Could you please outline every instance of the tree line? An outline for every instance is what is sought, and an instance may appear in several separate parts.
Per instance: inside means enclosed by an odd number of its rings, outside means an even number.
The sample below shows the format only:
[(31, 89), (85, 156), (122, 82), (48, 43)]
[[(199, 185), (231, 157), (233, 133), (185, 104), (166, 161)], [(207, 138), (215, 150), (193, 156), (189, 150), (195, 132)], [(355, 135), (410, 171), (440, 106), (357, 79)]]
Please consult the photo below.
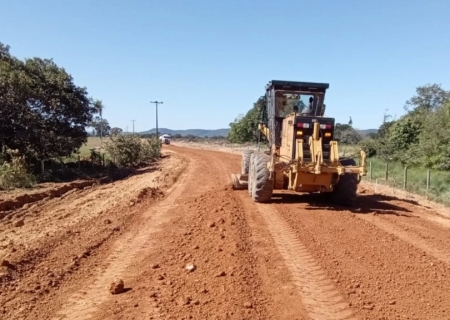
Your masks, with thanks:
[(64, 68), (59, 66), (51, 59), (44, 59), (36, 57), (21, 60), (13, 56), (10, 52), (10, 47), (0, 42), (0, 148), (16, 150), (26, 157), (27, 161), (43, 160), (52, 158), (69, 156), (81, 147), (87, 140), (88, 135), (86, 128), (90, 126), (101, 132), (105, 121), (102, 117), (103, 105), (101, 101), (90, 97), (86, 88), (75, 84), (73, 78)]
[(395, 161), (407, 166), (415, 166), (439, 170), (450, 170), (450, 91), (446, 91), (438, 84), (428, 84), (416, 88), (416, 94), (404, 104), (405, 114), (396, 119), (386, 113), (383, 121), (376, 134), (372, 134), (360, 144), (369, 156), (375, 156), (388, 161)]

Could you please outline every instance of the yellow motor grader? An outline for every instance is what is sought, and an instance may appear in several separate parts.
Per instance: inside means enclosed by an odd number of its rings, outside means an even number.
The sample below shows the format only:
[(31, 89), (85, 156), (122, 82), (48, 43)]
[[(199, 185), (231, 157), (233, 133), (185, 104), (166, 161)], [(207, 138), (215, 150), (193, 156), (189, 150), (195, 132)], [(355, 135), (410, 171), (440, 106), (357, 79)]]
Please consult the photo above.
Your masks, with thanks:
[[(264, 103), (261, 109), (261, 120), (259, 126), (260, 131), (258, 145), (258, 150), (244, 150), (242, 156), (242, 168), (240, 174), (232, 174), (233, 185), (234, 189), (246, 189), (255, 202), (270, 202), (274, 190), (291, 190), (295, 192), (313, 193), (317, 192), (327, 194), (334, 203), (346, 206), (352, 206), (357, 194), (357, 188), (362, 176), (366, 176), (366, 156), (364, 151), (360, 151), (360, 162), (358, 166), (353, 158), (339, 158), (338, 142), (334, 140), (335, 118), (324, 117), (326, 107), (324, 103), (325, 93), (329, 87), (329, 83), (318, 83), (272, 80), (266, 85), (266, 93), (263, 99)], [(264, 152), (260, 151), (261, 132), (268, 142), (269, 150)]]

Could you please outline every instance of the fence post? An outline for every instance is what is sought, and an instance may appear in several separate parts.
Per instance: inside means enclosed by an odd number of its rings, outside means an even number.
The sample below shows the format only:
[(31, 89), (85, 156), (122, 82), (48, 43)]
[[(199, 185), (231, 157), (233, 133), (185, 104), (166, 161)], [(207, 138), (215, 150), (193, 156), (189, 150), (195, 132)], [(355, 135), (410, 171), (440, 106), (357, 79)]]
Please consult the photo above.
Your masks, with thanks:
[(370, 161), (369, 164), (369, 177), (371, 181), (373, 178), (372, 171), (373, 173), (372, 168), (372, 161)]
[(427, 174), (426, 185), (427, 183), (426, 188), (428, 192), (430, 185), (430, 169), (427, 170)]
[(44, 160), (41, 160), (41, 175), (44, 175), (45, 171), (44, 164)]
[(387, 161), (386, 163), (385, 176), (385, 180), (388, 181), (388, 176), (389, 166)]
[(407, 178), (408, 168), (409, 167), (405, 166), (404, 171), (404, 182), (403, 189), (406, 190), (407, 188)]
[(103, 152), (102, 156), (103, 164), (103, 168), (105, 165), (105, 155)]

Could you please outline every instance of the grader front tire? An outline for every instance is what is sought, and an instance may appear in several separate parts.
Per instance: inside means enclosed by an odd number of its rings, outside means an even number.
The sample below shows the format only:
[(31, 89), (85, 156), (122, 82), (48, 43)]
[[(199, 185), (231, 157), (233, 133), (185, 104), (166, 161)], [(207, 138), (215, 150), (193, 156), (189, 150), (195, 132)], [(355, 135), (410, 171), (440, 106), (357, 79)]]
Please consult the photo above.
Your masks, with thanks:
[(268, 202), (271, 200), (273, 192), (273, 180), (269, 180), (270, 174), (266, 164), (270, 161), (270, 156), (265, 154), (259, 153), (253, 156), (252, 167), (252, 179), (250, 183), (252, 183), (252, 197), (255, 202), (259, 202), (261, 203)]

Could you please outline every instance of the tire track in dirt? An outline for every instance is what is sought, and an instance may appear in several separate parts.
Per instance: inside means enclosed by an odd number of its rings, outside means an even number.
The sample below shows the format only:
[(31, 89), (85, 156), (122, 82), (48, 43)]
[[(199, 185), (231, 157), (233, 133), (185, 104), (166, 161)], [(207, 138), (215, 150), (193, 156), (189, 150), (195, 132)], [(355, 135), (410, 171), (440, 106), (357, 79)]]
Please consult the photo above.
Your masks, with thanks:
[(361, 219), (421, 250), (433, 257), (445, 263), (450, 263), (450, 240), (448, 236), (450, 224), (450, 220), (441, 215), (431, 206), (427, 206), (413, 200), (400, 198), (384, 195), (377, 195), (373, 193), (363, 185), (359, 187), (361, 193), (358, 202), (363, 211), (368, 213), (371, 212), (374, 214), (360, 214), (355, 216)]
[(257, 203), (255, 204), (268, 225), (271, 234), (292, 275), (294, 281), (302, 297), (302, 301), (309, 315), (313, 319), (328, 319), (332, 320), (347, 319), (357, 319), (353, 314), (347, 303), (334, 287), (334, 285), (321, 268), (315, 261), (313, 257), (297, 237), (289, 225), (280, 218), (278, 212), (269, 206)]
[(311, 205), (315, 198), (307, 195), (299, 196), (284, 195), (276, 207), (287, 221), (330, 278), (334, 280), (337, 288), (342, 295), (346, 295), (352, 309), (357, 315), (367, 319), (449, 319), (448, 294), (449, 283), (448, 264), (438, 260), (409, 243), (363, 219), (358, 219), (359, 215), (346, 210), (322, 206), (317, 203)]
[[(69, 319), (89, 319), (102, 303), (104, 303), (111, 295), (108, 291), (108, 285), (113, 279), (120, 278), (125, 270), (139, 254), (143, 250), (147, 251), (154, 246), (152, 235), (158, 231), (158, 227), (167, 221), (166, 214), (173, 206), (179, 196), (185, 188), (184, 182), (187, 172), (182, 177), (179, 182), (169, 189), (166, 194), (166, 198), (158, 204), (153, 206), (143, 214), (142, 220), (148, 222), (142, 225), (138, 232), (130, 232), (116, 243), (116, 247), (107, 260), (108, 267), (103, 271), (97, 273), (92, 282), (92, 285), (86, 289), (82, 289), (75, 293), (53, 318), (54, 320)], [(156, 313), (149, 316), (158, 317)], [(192, 169), (187, 170), (192, 172)]]
[(403, 229), (391, 222), (384, 221), (383, 220), (373, 216), (366, 216), (358, 215), (357, 217), (372, 224), (380, 229), (393, 235), (415, 247), (422, 250), (428, 254), (441, 261), (446, 263), (450, 263), (450, 253), (447, 248), (443, 248), (438, 245), (434, 244), (421, 237), (414, 235), (409, 228), (405, 227)]
[[(264, 295), (260, 289), (260, 279), (256, 270), (258, 266), (252, 247), (252, 243), (244, 212), (230, 186), (223, 186), (222, 182), (228, 169), (222, 164), (223, 158), (220, 154), (211, 152), (200, 153), (195, 151), (174, 149), (191, 160), (195, 171), (186, 178), (186, 187), (168, 214), (171, 218), (156, 235), (159, 246), (153, 250), (142, 252), (142, 261), (136, 261), (126, 269), (127, 281), (134, 289), (125, 295), (106, 301), (92, 317), (96, 319), (148, 319), (146, 310), (153, 308), (159, 311), (159, 316), (163, 319), (273, 319), (282, 320), (276, 312), (274, 317), (268, 317), (266, 307), (272, 292)], [(189, 272), (185, 268), (188, 263), (195, 265), (195, 271)], [(156, 262), (160, 266), (156, 269), (151, 268)], [(305, 319), (292, 317), (287, 319)]]

